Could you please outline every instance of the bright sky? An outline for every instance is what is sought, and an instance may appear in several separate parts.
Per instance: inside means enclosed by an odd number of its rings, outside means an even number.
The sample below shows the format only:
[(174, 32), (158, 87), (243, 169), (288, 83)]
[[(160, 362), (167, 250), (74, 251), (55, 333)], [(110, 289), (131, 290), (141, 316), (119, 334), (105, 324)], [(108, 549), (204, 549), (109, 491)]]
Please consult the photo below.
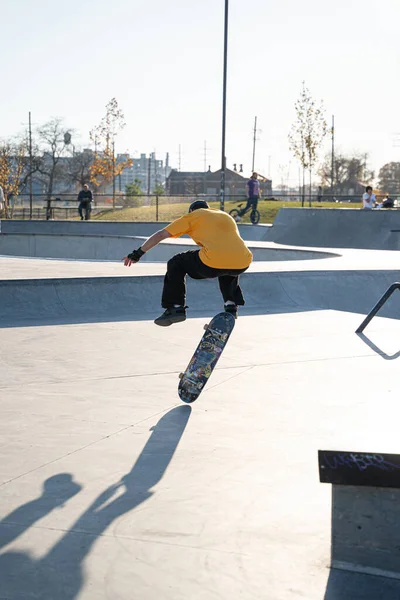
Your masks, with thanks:
[[(221, 160), (221, 127), (224, 0), (107, 0), (69, 0), (65, 3), (49, 0), (1, 0), (0, 54), (2, 58), (0, 106), (0, 138), (9, 137), (24, 129), (30, 109), (35, 126), (55, 116), (64, 117), (66, 126), (77, 130), (76, 146), (86, 146), (89, 140), (88, 131), (100, 121), (109, 98), (116, 97), (125, 115), (127, 126), (117, 139), (117, 152), (155, 152), (160, 159), (169, 151), (171, 166), (178, 166), (178, 149), (181, 144), (181, 170), (202, 170), (204, 163), (204, 141), (207, 145), (207, 162), (213, 170), (219, 168)], [(230, 0), (228, 66), (227, 167), (243, 162), (246, 175), (251, 170), (253, 117), (259, 117), (255, 167), (266, 176), (270, 168), (275, 185), (289, 177), (293, 184), (298, 180), (298, 164), (289, 151), (287, 136), (295, 117), (294, 106), (304, 79), (314, 99), (324, 101), (328, 122), (335, 115), (337, 148), (345, 153), (356, 151), (369, 154), (374, 169), (391, 160), (400, 160), (400, 148), (394, 145), (394, 134), (400, 131), (400, 44), (398, 30), (400, 19), (400, 0), (282, 0)], [(327, 138), (326, 151), (331, 147)]]

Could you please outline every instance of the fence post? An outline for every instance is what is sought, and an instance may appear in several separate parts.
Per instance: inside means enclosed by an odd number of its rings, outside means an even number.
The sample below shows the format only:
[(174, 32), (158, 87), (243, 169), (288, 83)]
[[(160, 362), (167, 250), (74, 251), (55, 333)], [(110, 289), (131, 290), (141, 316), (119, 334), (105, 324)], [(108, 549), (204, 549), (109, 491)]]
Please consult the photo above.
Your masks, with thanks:
[(158, 222), (159, 218), (159, 197), (157, 194), (156, 199), (156, 222)]

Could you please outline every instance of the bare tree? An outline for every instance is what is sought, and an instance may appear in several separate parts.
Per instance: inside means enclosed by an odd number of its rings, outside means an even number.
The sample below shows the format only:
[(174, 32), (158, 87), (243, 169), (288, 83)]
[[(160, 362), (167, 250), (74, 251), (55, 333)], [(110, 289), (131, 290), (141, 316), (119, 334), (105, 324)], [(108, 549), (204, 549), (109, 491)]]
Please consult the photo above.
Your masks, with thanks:
[(83, 151), (75, 152), (72, 157), (69, 158), (66, 168), (66, 175), (68, 182), (72, 182), (81, 186), (90, 182), (91, 178), (91, 169), (94, 162), (94, 154), (92, 150), (88, 149), (84, 149)]
[(46, 188), (47, 199), (51, 198), (56, 181), (57, 182), (65, 180), (65, 165), (62, 158), (66, 155), (69, 139), (65, 137), (66, 130), (63, 125), (63, 120), (60, 118), (54, 118), (37, 128), (38, 141), (39, 145), (43, 152), (42, 162), (37, 169)]
[[(304, 170), (308, 168), (310, 185), (309, 204), (311, 207), (311, 192), (312, 172), (318, 158), (318, 152), (322, 144), (324, 138), (327, 132), (327, 123), (324, 116), (324, 108), (322, 102), (317, 106), (304, 82), (303, 83), (299, 99), (295, 102), (296, 120), (289, 134), (289, 141), (290, 149), (294, 155), (300, 162)], [(304, 207), (304, 176), (303, 179), (303, 193), (302, 204)]]

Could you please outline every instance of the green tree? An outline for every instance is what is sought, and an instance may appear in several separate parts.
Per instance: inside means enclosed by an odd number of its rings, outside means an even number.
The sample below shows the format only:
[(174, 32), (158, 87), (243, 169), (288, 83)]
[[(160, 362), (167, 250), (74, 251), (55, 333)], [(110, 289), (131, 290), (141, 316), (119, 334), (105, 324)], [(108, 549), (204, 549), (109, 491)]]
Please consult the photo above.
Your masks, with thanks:
[(165, 189), (163, 185), (159, 183), (157, 183), (154, 188), (153, 193), (154, 195), (158, 195), (158, 196), (166, 194), (165, 193)]
[(133, 183), (126, 185), (125, 191), (127, 196), (137, 196), (142, 195), (141, 185), (141, 181), (139, 179), (135, 179)]
[(143, 202), (142, 197), (143, 193), (141, 189), (141, 182), (139, 179), (135, 179), (133, 183), (126, 185), (125, 190), (125, 196), (123, 202), (124, 206), (134, 207), (138, 207), (142, 206)]
[[(369, 169), (367, 161), (368, 154), (358, 154), (347, 156), (339, 153), (334, 156), (334, 171), (333, 176), (334, 193), (338, 195), (345, 195), (349, 194), (351, 189), (355, 189), (360, 184), (366, 185), (371, 184), (374, 178), (374, 172)], [(319, 169), (318, 173), (320, 177), (321, 186), (324, 188), (331, 188), (331, 155), (327, 154)]]
[[(309, 203), (311, 207), (311, 193), (312, 171), (316, 164), (320, 147), (327, 132), (327, 123), (324, 116), (324, 108), (322, 103), (318, 106), (312, 98), (310, 92), (303, 81), (302, 88), (299, 99), (295, 103), (296, 120), (289, 134), (289, 146), (294, 155), (300, 162), (304, 170), (309, 169), (310, 190)], [(304, 185), (303, 188), (303, 194), (302, 205), (304, 205)]]
[(378, 185), (379, 189), (383, 191), (392, 195), (399, 193), (400, 189), (400, 162), (391, 162), (386, 164), (380, 169), (379, 174), (379, 181)]

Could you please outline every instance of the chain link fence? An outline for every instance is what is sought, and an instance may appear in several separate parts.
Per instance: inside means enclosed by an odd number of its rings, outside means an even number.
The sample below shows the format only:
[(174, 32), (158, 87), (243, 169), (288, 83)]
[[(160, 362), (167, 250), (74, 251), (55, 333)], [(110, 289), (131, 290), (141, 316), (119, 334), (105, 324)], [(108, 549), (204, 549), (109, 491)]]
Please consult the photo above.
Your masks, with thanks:
[[(140, 221), (170, 221), (186, 213), (193, 200), (205, 200), (214, 208), (220, 208), (220, 197), (216, 195), (144, 195), (132, 196), (117, 194), (113, 200), (112, 195), (96, 194), (92, 203), (91, 218), (101, 217), (107, 220), (107, 213), (112, 213), (115, 221), (115, 214), (128, 208), (135, 209), (129, 213), (129, 220)], [(0, 218), (16, 219), (65, 220), (79, 219), (77, 194), (63, 193), (50, 198), (45, 194), (22, 194), (16, 197), (9, 198), (7, 208), (0, 212)], [(273, 207), (277, 204), (287, 206), (324, 207), (361, 207), (361, 198), (357, 196), (335, 196), (324, 194), (315, 194), (304, 196), (300, 193), (281, 193), (277, 192), (274, 196), (260, 199), (259, 206), (260, 211), (266, 205)], [(247, 199), (242, 195), (230, 196), (225, 197), (225, 208), (227, 212), (239, 206), (244, 207)], [(400, 194), (392, 196), (394, 203), (394, 208), (400, 208)], [(384, 195), (377, 195), (377, 202), (383, 202)]]

